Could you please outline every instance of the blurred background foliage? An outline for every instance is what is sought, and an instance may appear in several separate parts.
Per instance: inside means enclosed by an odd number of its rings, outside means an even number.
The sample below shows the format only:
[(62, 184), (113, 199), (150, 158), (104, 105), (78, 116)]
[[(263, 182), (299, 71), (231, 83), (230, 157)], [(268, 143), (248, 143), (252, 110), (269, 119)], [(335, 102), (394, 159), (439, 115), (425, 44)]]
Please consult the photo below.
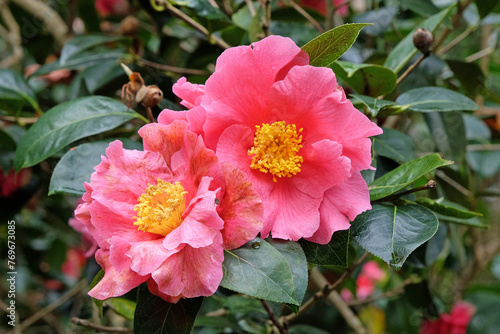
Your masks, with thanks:
[[(84, 257), (88, 246), (69, 224), (82, 189), (69, 190), (60, 173), (57, 185), (50, 182), (59, 160), (75, 146), (84, 154), (81, 144), (101, 142), (101, 152), (112, 139), (122, 138), (130, 148), (138, 147), (136, 130), (145, 123), (137, 117), (115, 122), (107, 129), (76, 140), (42, 161), (14, 173), (15, 151), (26, 131), (46, 111), (65, 102), (89, 96), (100, 95), (120, 100), (122, 88), (129, 80), (120, 63), (142, 74), (146, 85), (158, 85), (165, 97), (152, 111), (155, 116), (164, 108), (181, 109), (170, 87), (183, 75), (192, 83), (203, 83), (214, 70), (216, 59), (225, 48), (254, 42), (271, 33), (289, 37), (302, 46), (328, 29), (347, 23), (373, 23), (362, 30), (355, 44), (331, 67), (356, 107), (384, 127), (384, 134), (374, 139), (376, 175), (365, 174), (366, 180), (376, 178), (412, 159), (434, 152), (455, 163), (436, 171), (434, 177), (439, 186), (418, 195), (461, 209), (480, 212), (483, 216), (464, 218), (441, 214), (438, 232), (409, 256), (400, 270), (395, 271), (374, 256), (369, 256), (382, 272), (377, 279), (363, 279), (363, 266), (357, 267), (338, 289), (369, 333), (420, 333), (425, 319), (435, 319), (441, 314), (452, 314), (453, 306), (464, 299), (475, 306), (475, 314), (466, 333), (499, 333), (498, 308), (500, 304), (500, 205), (500, 54), (498, 50), (500, 27), (500, 2), (492, 0), (397, 0), (303, 1), (184, 0), (156, 3), (145, 0), (1, 0), (0, 5), (0, 228), (2, 255), (6, 253), (7, 221), (16, 220), (16, 291), (17, 331), (25, 333), (80, 333), (95, 332), (72, 318), (87, 319), (102, 326), (132, 328), (137, 291), (104, 302), (102, 318), (86, 292), (99, 267), (92, 258)], [(266, 333), (273, 330), (267, 313), (258, 300), (238, 295), (222, 288), (212, 297), (206, 298), (194, 326), (194, 333)], [(325, 300), (295, 319), (289, 309), (270, 303), (276, 314), (291, 318), (289, 333), (338, 333), (357, 332), (334, 306)], [(410, 91), (422, 87), (445, 88), (472, 99), (479, 107), (431, 111), (422, 104), (434, 90)], [(434, 39), (430, 54), (405, 76), (405, 71), (421, 57), (412, 44), (413, 32), (420, 27), (433, 31)], [(342, 267), (315, 267), (332, 283), (346, 271)], [(349, 243), (349, 265), (364, 251), (352, 239)], [(89, 158), (86, 164), (75, 166), (86, 176), (98, 162)], [(308, 299), (320, 288), (311, 283), (304, 300)], [(4, 279), (0, 283), (1, 296), (7, 296), (8, 283)], [(450, 94), (443, 108), (460, 98)], [(134, 110), (146, 117), (145, 107), (137, 105)], [(9, 331), (7, 316), (2, 315), (2, 327)], [(0, 303), (2, 312), (7, 312), (8, 298)], [(361, 298), (362, 286), (368, 287), (368, 294)], [(2, 272), (7, 272), (6, 261), (0, 263)], [(99, 157), (93, 145), (91, 155)]]

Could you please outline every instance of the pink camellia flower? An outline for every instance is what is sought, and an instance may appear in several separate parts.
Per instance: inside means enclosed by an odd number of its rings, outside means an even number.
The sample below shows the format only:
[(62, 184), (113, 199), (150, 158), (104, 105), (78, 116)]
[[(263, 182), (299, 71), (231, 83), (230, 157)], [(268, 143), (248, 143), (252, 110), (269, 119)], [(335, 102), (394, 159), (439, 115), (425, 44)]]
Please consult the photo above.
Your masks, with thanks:
[(442, 313), (439, 318), (434, 321), (426, 320), (423, 322), (420, 330), (420, 334), (466, 334), (468, 325), (476, 310), (474, 305), (463, 301), (461, 301), (454, 306), (450, 314)]
[(130, 10), (130, 6), (127, 0), (95, 0), (94, 4), (97, 11), (100, 16), (104, 17), (112, 15), (119, 16), (125, 16), (129, 14)]
[[(372, 260), (365, 263), (362, 267), (361, 271), (356, 279), (356, 297), (359, 299), (364, 299), (374, 293), (376, 284), (381, 281), (386, 277), (385, 271), (379, 266), (377, 262)], [(353, 298), (352, 294), (347, 288), (341, 289), (341, 296), (346, 300), (352, 300)]]
[(382, 133), (380, 128), (354, 107), (338, 84), (331, 69), (310, 66), (308, 54), (300, 49), (291, 39), (278, 36), (270, 36), (249, 46), (234, 47), (223, 52), (217, 61), (215, 71), (204, 85), (194, 85), (181, 78), (172, 88), (189, 110), (180, 112), (165, 110), (159, 115), (159, 122), (167, 124), (177, 119), (188, 121), (190, 130), (202, 135), (208, 147), (214, 150), (221, 161), (228, 161), (246, 173), (264, 202), (264, 226), (260, 235), (265, 238), (272, 232), (272, 237), (293, 240), (304, 238), (314, 242), (324, 244), (329, 242), (334, 231), (348, 229), (352, 220), (360, 213), (371, 208), (368, 188), (360, 173), (361, 170), (371, 168), (371, 142), (368, 137)]
[(95, 258), (105, 272), (104, 278), (88, 293), (94, 298), (101, 299), (122, 295), (145, 281), (151, 292), (170, 302), (176, 302), (181, 298), (208, 296), (216, 291), (222, 278), (223, 250), (235, 248), (254, 238), (262, 227), (262, 203), (244, 173), (227, 163), (220, 163), (213, 151), (206, 148), (200, 136), (186, 130), (186, 122), (178, 121), (169, 125), (147, 124), (139, 132), (143, 139), (145, 151), (125, 150), (120, 141), (112, 142), (92, 175), (90, 184), (85, 184), (86, 192), (83, 196), (83, 203), (76, 208), (75, 217), (81, 221), (99, 245)]
[[(326, 15), (326, 1), (330, 1), (328, 0), (302, 0), (298, 2), (298, 4), (306, 8), (314, 9), (315, 10), (324, 15)], [(337, 10), (338, 13), (343, 17), (347, 16), (349, 12), (349, 10), (347, 4), (345, 0), (332, 0), (335, 7), (341, 5)]]

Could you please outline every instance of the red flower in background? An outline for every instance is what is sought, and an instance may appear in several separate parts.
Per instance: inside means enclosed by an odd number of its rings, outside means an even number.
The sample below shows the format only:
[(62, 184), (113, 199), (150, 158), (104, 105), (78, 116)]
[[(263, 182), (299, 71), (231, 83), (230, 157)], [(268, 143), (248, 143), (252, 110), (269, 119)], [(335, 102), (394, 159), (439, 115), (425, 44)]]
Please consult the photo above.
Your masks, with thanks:
[(130, 6), (127, 0), (95, 0), (95, 7), (99, 15), (100, 16), (104, 17), (112, 15), (117, 16), (125, 16), (129, 14), (130, 10)]
[(442, 313), (439, 318), (433, 321), (425, 320), (422, 325), (420, 330), (420, 334), (466, 334), (468, 325), (476, 310), (474, 305), (463, 301), (456, 304), (452, 309), (450, 314)]

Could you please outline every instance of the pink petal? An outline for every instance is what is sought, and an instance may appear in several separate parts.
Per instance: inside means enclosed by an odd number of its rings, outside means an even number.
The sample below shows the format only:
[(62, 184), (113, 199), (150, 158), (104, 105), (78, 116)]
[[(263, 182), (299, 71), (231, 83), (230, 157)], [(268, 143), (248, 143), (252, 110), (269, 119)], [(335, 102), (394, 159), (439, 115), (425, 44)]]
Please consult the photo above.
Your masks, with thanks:
[(320, 221), (320, 225), (316, 232), (310, 237), (306, 240), (316, 243), (321, 244), (326, 244), (330, 242), (333, 234), (335, 231), (349, 229), (350, 225), (349, 219), (344, 215), (335, 207), (335, 203), (331, 203), (329, 199), (325, 198), (322, 202), (320, 208), (320, 213), (321, 217)]
[(189, 110), (176, 111), (165, 109), (159, 114), (157, 123), (167, 125), (177, 120), (186, 121), (187, 125), (186, 129), (193, 132), (197, 134), (203, 134), (203, 127), (205, 123), (207, 116), (206, 110), (203, 107), (199, 106)]
[[(97, 285), (93, 289), (89, 291), (89, 295), (94, 298), (101, 300), (108, 299), (106, 298), (121, 296), (146, 281), (149, 276), (141, 276), (131, 270), (130, 267), (122, 266), (124, 270), (119, 270), (112, 265), (109, 259), (110, 256), (109, 251), (105, 251), (99, 248), (96, 253), (96, 260), (105, 271), (105, 275)], [(126, 249), (121, 250), (126, 252)]]
[(169, 296), (177, 296), (181, 295), (187, 298), (212, 295), (218, 287), (222, 278), (222, 266), (223, 256), (222, 237), (219, 235), (210, 246), (199, 248), (193, 248), (187, 245), (177, 253), (169, 257), (152, 275), (153, 279), (158, 285), (158, 290)]
[(263, 225), (263, 206), (259, 196), (254, 190), (252, 185), (244, 173), (228, 163), (223, 163), (222, 166), (225, 177), (226, 185), (224, 196), (220, 201), (219, 212), (220, 217), (224, 220), (224, 227), (222, 231), (222, 235), (224, 242), (224, 249), (233, 249), (241, 246), (248, 241), (256, 237)]
[(173, 91), (176, 95), (182, 99), (181, 105), (182, 103), (186, 108), (191, 109), (194, 107), (199, 105), (204, 94), (204, 85), (201, 85), (189, 83), (185, 77), (181, 77), (173, 86)]
[(155, 240), (135, 242), (131, 243), (130, 248), (126, 254), (131, 260), (130, 266), (133, 271), (140, 275), (146, 275), (150, 274), (154, 271), (170, 256), (178, 251), (178, 249), (168, 250), (163, 247), (163, 239), (160, 238)]
[[(187, 126), (186, 122), (180, 121), (175, 121), (170, 124), (166, 125), (155, 123), (151, 123), (144, 126), (138, 131), (143, 140), (144, 149), (149, 151), (161, 153), (167, 165), (170, 166), (171, 156), (176, 152), (180, 150), (185, 141), (184, 134)], [(191, 136), (195, 136), (193, 133)]]

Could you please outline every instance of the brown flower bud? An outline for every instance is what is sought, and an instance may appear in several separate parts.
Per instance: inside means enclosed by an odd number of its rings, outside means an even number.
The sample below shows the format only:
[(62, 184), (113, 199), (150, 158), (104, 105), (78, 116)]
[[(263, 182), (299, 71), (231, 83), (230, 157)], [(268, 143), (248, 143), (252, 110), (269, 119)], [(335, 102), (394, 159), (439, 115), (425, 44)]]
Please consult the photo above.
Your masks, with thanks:
[(146, 92), (144, 97), (141, 102), (142, 106), (150, 108), (156, 106), (162, 99), (163, 95), (163, 93), (159, 88), (159, 87), (155, 85), (150, 85), (146, 87)]
[(430, 47), (434, 40), (433, 36), (431, 32), (427, 30), (422, 28), (418, 28), (415, 32), (413, 36), (413, 42), (415, 47), (421, 52), (425, 55), (428, 56), (430, 52)]
[(135, 35), (138, 33), (139, 29), (139, 20), (133, 16), (128, 16), (124, 18), (120, 24), (120, 31), (121, 35), (128, 36)]

